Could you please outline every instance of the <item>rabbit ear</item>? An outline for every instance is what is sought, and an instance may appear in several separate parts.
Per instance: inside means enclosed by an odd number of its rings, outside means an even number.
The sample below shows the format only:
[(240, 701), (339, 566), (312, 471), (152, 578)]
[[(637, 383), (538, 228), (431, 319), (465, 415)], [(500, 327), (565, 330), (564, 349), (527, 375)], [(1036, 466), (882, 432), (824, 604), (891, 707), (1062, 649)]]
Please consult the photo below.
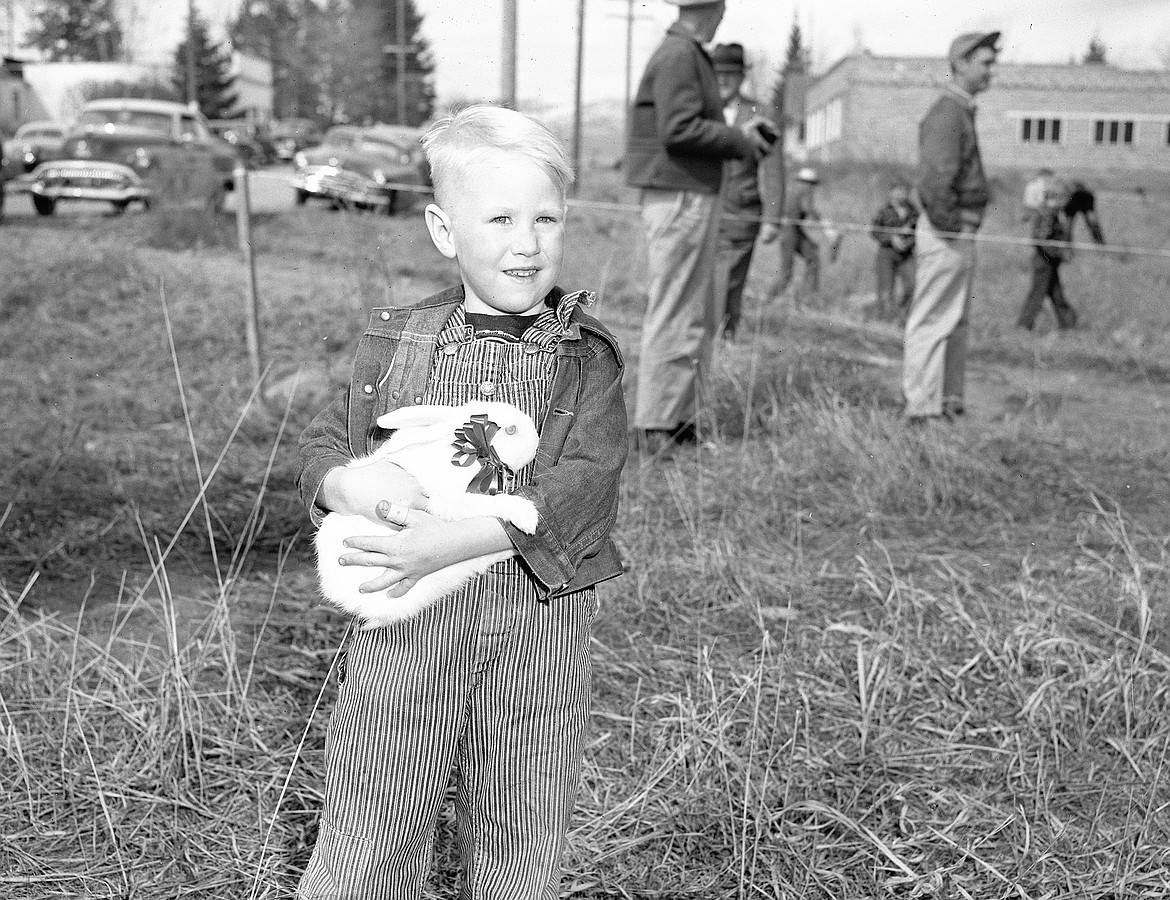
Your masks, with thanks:
[(383, 429), (390, 430), (411, 427), (425, 427), (437, 424), (452, 418), (452, 408), (448, 406), (434, 405), (414, 405), (399, 408), (383, 415), (377, 419), (378, 426)]

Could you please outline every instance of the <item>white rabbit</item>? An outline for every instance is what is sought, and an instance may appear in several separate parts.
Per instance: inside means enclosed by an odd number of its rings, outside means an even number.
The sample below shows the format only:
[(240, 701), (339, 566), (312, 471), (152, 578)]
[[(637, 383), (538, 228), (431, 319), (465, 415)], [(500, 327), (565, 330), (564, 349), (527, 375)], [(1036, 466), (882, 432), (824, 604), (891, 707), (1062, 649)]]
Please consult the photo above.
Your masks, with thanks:
[[(448, 521), (487, 515), (508, 521), (527, 534), (536, 533), (539, 515), (531, 500), (511, 494), (467, 492), (473, 481), (479, 490), (503, 490), (503, 476), (516, 473), (535, 456), (539, 435), (530, 417), (509, 403), (479, 401), (457, 406), (420, 405), (403, 407), (378, 418), (378, 426), (394, 433), (371, 455), (351, 461), (348, 467), (359, 467), (387, 458), (415, 477), (427, 497), (426, 508), (431, 514)], [(363, 517), (330, 513), (325, 516), (315, 538), (320, 586), (325, 600), (364, 619), (366, 629), (379, 628), (414, 615), (512, 553), (503, 551), (455, 564), (421, 578), (404, 596), (391, 598), (386, 590), (365, 595), (357, 587), (385, 571), (369, 566), (339, 566), (338, 557), (353, 550), (342, 545), (348, 537), (396, 533)]]

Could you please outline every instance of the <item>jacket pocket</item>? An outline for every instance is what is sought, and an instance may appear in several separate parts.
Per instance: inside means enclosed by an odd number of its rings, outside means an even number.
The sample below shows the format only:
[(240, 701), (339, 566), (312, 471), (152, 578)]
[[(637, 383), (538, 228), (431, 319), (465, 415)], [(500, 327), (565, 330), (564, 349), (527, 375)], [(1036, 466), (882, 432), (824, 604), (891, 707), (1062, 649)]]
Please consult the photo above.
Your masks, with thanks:
[(570, 431), (575, 421), (575, 412), (561, 407), (554, 407), (545, 418), (538, 445), (537, 460), (541, 465), (551, 467), (559, 461), (564, 449)]

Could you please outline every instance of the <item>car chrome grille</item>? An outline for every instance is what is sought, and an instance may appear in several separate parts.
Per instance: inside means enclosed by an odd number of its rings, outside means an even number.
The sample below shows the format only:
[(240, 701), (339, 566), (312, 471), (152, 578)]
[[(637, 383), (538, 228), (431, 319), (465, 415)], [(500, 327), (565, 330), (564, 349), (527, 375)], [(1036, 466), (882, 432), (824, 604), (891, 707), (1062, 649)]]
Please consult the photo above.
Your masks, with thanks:
[(376, 182), (370, 179), (353, 172), (335, 168), (336, 167), (309, 167), (304, 174), (313, 176), (317, 178), (321, 187), (327, 189), (366, 191), (377, 188)]
[(49, 186), (58, 187), (74, 187), (79, 188), (88, 187), (99, 188), (125, 185), (128, 180), (125, 174), (115, 169), (98, 166), (81, 168), (57, 169), (50, 168), (42, 172), (39, 180)]

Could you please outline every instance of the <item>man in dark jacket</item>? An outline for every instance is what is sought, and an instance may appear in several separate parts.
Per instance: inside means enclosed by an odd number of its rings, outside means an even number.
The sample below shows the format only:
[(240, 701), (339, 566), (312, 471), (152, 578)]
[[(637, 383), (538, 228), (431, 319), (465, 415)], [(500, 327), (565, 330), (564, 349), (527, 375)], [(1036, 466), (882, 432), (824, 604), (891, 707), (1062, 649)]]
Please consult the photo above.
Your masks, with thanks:
[(679, 7), (679, 16), (648, 63), (636, 93), (630, 116), (625, 162), (629, 184), (641, 188), (642, 220), (648, 242), (649, 295), (642, 333), (635, 412), (636, 435), (641, 449), (653, 453), (696, 440), (696, 401), (701, 379), (709, 364), (713, 339), (721, 313), (714, 284), (719, 201), (725, 159), (758, 160), (771, 146), (759, 127), (764, 120), (755, 117), (739, 127), (726, 125), (714, 67), (702, 45), (712, 39), (725, 12), (725, 0), (667, 0)]
[(975, 244), (973, 236), (980, 226), (990, 195), (975, 134), (975, 95), (988, 88), (998, 50), (999, 31), (962, 34), (953, 41), (948, 55), (952, 80), (919, 125), (920, 168), (917, 197), (922, 212), (915, 231), (916, 283), (904, 337), (903, 384), (907, 417), (913, 421), (944, 417), (950, 420), (963, 413), (968, 313), (973, 291)]
[[(871, 234), (878, 246), (875, 262), (876, 285), (877, 289), (875, 311), (877, 318), (888, 321), (896, 320), (912, 301), (915, 280), (913, 252), (914, 248), (914, 231), (919, 213), (910, 200), (910, 185), (900, 178), (892, 182), (886, 204), (879, 210), (872, 223)], [(902, 283), (895, 302), (895, 291), (899, 278)]]
[[(722, 327), (725, 338), (732, 339), (738, 329), (741, 317), (743, 295), (757, 237), (764, 243), (773, 243), (779, 232), (778, 221), (782, 212), (784, 187), (783, 152), (779, 144), (774, 144), (772, 150), (757, 163), (748, 159), (733, 159), (725, 162), (722, 204), (717, 246), (717, 296), (723, 303)], [(747, 67), (743, 45), (737, 43), (715, 45), (711, 52), (727, 125), (740, 126), (762, 115), (763, 104), (742, 93)], [(762, 224), (762, 216), (775, 221)]]

